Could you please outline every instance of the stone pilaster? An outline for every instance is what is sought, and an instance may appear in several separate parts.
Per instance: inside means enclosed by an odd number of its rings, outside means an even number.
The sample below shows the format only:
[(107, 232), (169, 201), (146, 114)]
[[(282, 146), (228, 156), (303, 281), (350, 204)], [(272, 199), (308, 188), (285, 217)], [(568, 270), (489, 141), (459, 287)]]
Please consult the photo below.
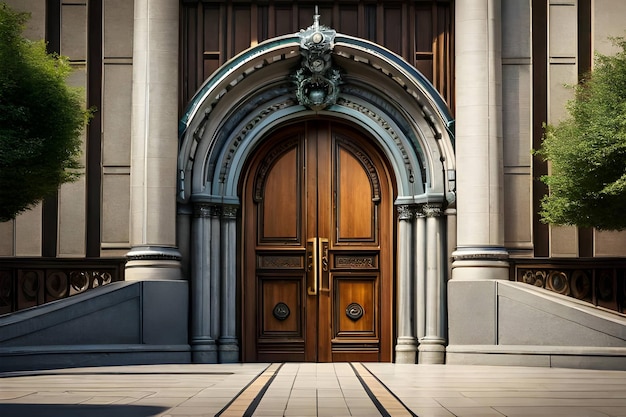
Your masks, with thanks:
[(180, 255), (176, 248), (176, 187), (178, 106), (178, 48), (179, 2), (175, 0), (134, 0), (134, 13), (133, 66), (131, 132), (131, 216), (130, 237), (132, 249), (129, 253), (126, 274), (126, 280), (161, 279), (181, 279)]
[(414, 208), (409, 205), (397, 205), (398, 215), (398, 263), (397, 322), (397, 330), (398, 334), (396, 348), (396, 363), (416, 363), (417, 340), (415, 336), (413, 322), (413, 268), (412, 244)]
[(221, 333), (218, 343), (218, 355), (220, 363), (234, 363), (239, 361), (239, 345), (236, 333), (236, 308), (237, 304), (236, 295), (236, 253), (237, 249), (236, 245), (237, 239), (236, 226), (237, 206), (229, 205), (224, 205), (222, 212), (221, 237), (221, 302), (222, 306), (221, 313)]
[(427, 251), (426, 224), (426, 216), (421, 208), (415, 211), (415, 243), (414, 247), (415, 251), (415, 264), (416, 272), (415, 295), (415, 299), (416, 337), (420, 340), (425, 336), (426, 322), (426, 275), (427, 265), (426, 261)]
[(217, 363), (218, 358), (216, 341), (213, 335), (215, 318), (211, 315), (215, 311), (210, 302), (220, 295), (213, 293), (214, 288), (211, 273), (214, 268), (213, 263), (214, 259), (211, 255), (211, 249), (213, 233), (213, 220), (216, 209), (214, 205), (201, 203), (195, 205), (191, 232), (193, 243), (191, 281), (191, 330), (190, 341), (192, 352), (192, 362), (197, 363)]
[(443, 224), (444, 219), (441, 205), (433, 204), (425, 204), (422, 209), (426, 219), (426, 316), (425, 336), (419, 340), (419, 363), (426, 364), (443, 364), (445, 359), (445, 342), (444, 333), (445, 329), (444, 314), (444, 277), (446, 276), (442, 256), (445, 252), (443, 235), (444, 231)]

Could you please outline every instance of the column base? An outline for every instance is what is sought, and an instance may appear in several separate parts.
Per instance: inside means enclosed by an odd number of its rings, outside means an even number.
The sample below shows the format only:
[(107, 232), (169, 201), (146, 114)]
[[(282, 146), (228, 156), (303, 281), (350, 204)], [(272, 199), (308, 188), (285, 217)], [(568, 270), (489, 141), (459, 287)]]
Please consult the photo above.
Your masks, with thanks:
[(428, 337), (428, 336), (420, 340), (418, 351), (419, 351), (418, 364), (445, 364), (445, 340), (437, 337)]
[(191, 343), (192, 363), (205, 364), (213, 364), (218, 363), (218, 355), (217, 346), (214, 340), (210, 339), (208, 340), (192, 340)]
[(458, 247), (452, 254), (453, 261), (451, 266), (452, 270), (451, 275), (452, 280), (496, 280), (500, 279), (505, 280), (509, 280), (509, 272), (508, 251), (502, 247)]
[(139, 246), (131, 249), (126, 255), (127, 261), (125, 268), (125, 280), (130, 281), (153, 280), (178, 280), (182, 279), (181, 258), (180, 252), (175, 248), (169, 247), (147, 246)]
[(219, 363), (235, 363), (239, 362), (239, 347), (236, 338), (220, 338), (218, 348), (218, 355)]
[(415, 364), (417, 357), (417, 340), (413, 337), (398, 337), (397, 344), (395, 347), (395, 353), (396, 355), (395, 362), (401, 364)]

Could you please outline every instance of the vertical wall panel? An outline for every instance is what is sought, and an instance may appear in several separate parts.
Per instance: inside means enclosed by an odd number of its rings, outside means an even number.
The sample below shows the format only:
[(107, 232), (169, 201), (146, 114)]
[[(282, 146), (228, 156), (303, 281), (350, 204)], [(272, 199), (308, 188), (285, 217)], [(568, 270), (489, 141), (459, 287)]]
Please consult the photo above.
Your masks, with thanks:
[(402, 11), (400, 7), (385, 7), (384, 10), (383, 24), (384, 30), (384, 38), (383, 42), (386, 47), (396, 53), (402, 56), (403, 52), (402, 44), (403, 42), (403, 35), (405, 34), (402, 15)]
[(108, 251), (118, 251), (120, 256), (129, 250), (129, 232), (130, 192), (130, 175), (127, 169), (117, 169), (109, 168), (104, 171), (103, 186), (103, 194), (107, 203), (103, 207), (103, 230), (102, 234), (103, 248)]
[[(58, 195), (58, 219), (54, 219), (58, 222), (58, 236), (52, 237), (59, 242), (55, 242), (57, 248), (54, 256), (80, 257), (85, 255), (86, 225), (86, 209), (85, 200), (87, 191), (86, 179), (84, 175), (77, 182), (73, 183), (64, 184), (60, 187)], [(86, 92), (87, 80), (87, 76), (84, 64), (76, 65), (73, 73), (68, 79), (68, 84), (81, 88)], [(85, 153), (86, 135), (83, 131), (82, 138), (83, 144), (81, 150), (80, 162), (84, 167), (86, 164)], [(50, 256), (44, 252), (42, 256)]]
[(342, 33), (353, 36), (358, 36), (358, 8), (352, 5), (348, 6), (340, 5), (339, 8), (339, 21), (336, 30)]
[(102, 109), (103, 113), (103, 130), (102, 134), (103, 146), (103, 166), (130, 167), (130, 130), (131, 98), (129, 93), (132, 80), (132, 66), (129, 57), (125, 59), (112, 59), (105, 61), (103, 79), (104, 88)]
[(229, 56), (233, 56), (250, 47), (251, 43), (251, 12), (249, 7), (241, 6), (233, 7), (233, 13), (231, 26), (233, 41), (233, 49)]
[(8, 221), (6, 222), (0, 222), (0, 256), (14, 256), (14, 231), (15, 221)]
[(130, 184), (131, 122), (132, 55), (133, 47), (134, 6), (131, 0), (106, 0), (103, 4), (103, 37), (102, 110), (102, 165), (101, 252), (103, 256), (122, 256), (129, 250)]
[(531, 158), (532, 140), (532, 65), (531, 37), (532, 33), (531, 11), (528, 0), (510, 0), (502, 3), (502, 58), (503, 140), (504, 186), (505, 246), (514, 254), (520, 256), (533, 256), (532, 176)]
[(275, 19), (274, 17), (275, 26), (274, 31), (270, 30), (269, 36), (279, 36), (284, 34), (293, 33), (293, 27), (294, 11), (291, 6), (277, 6), (275, 12)]
[[(616, 36), (624, 36), (624, 32), (626, 25), (624, 21), (624, 16), (626, 16), (626, 3), (622, 0), (584, 0), (584, 3), (592, 3), (588, 7), (593, 10), (590, 13), (594, 20), (588, 23), (593, 29), (593, 33), (589, 34), (590, 38), (589, 41), (596, 52), (607, 55), (613, 54), (621, 50), (613, 44), (609, 38)], [(626, 256), (626, 231), (618, 232), (606, 232), (594, 231), (593, 256)], [(579, 75), (585, 68), (579, 68)], [(590, 59), (587, 65), (591, 65)], [(581, 31), (579, 36), (583, 36)]]
[(63, 2), (61, 12), (61, 54), (67, 56), (73, 61), (86, 61), (87, 55), (87, 7), (86, 3), (71, 3)]
[(219, 6), (214, 6), (204, 10), (202, 22), (204, 35), (201, 42), (196, 45), (194, 50), (198, 52), (198, 59), (201, 63), (204, 60), (203, 65), (199, 65), (203, 71), (197, 79), (197, 82), (200, 84), (211, 74), (218, 69), (221, 64), (225, 62), (225, 58), (221, 51), (223, 50), (223, 37), (222, 32), (224, 28), (223, 21), (223, 16), (221, 15)]
[(20, 215), (15, 220), (15, 233), (14, 256), (41, 256), (42, 242), (42, 205), (40, 204)]
[[(44, 256), (62, 256), (78, 257), (85, 256), (86, 224), (86, 207), (87, 185), (85, 176), (75, 183), (61, 185), (58, 196), (58, 237), (46, 237), (58, 240), (56, 253), (44, 252)], [(74, 71), (68, 79), (68, 84), (80, 88), (84, 91), (88, 92), (88, 75), (87, 70), (88, 48), (87, 43), (88, 9), (86, 2), (75, 2), (61, 1), (61, 22), (60, 53), (69, 58), (73, 65)], [(89, 166), (85, 157), (87, 136), (83, 134), (83, 144), (81, 158), (82, 166)], [(96, 108), (101, 111), (101, 105)], [(98, 119), (99, 115), (93, 118)]]
[[(575, 1), (551, 0), (549, 4), (548, 17), (548, 100), (548, 123), (556, 124), (568, 116), (565, 107), (566, 102), (573, 97), (573, 90), (566, 85), (575, 85), (578, 80), (576, 61), (577, 53), (577, 10)], [(562, 227), (550, 226), (550, 255), (554, 257), (578, 257), (578, 235), (576, 227)]]
[[(62, 185), (59, 191), (58, 234), (58, 257), (81, 257), (85, 256), (85, 219), (86, 221), (84, 198), (86, 186), (85, 177), (81, 177), (77, 182)], [(78, 201), (74, 198), (77, 196), (83, 197)]]
[(414, 64), (418, 70), (428, 78), (432, 80), (433, 76), (433, 18), (432, 7), (429, 5), (416, 5), (414, 21), (415, 26), (414, 35), (415, 60)]

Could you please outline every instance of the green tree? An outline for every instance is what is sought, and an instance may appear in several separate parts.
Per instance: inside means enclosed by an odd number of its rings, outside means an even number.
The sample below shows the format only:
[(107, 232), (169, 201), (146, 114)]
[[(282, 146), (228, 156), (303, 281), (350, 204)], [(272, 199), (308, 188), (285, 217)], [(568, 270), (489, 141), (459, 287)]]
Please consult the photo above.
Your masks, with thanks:
[(557, 225), (574, 225), (584, 227), (594, 227), (601, 230), (622, 230), (626, 228), (626, 39), (616, 37), (613, 42), (622, 50), (611, 56), (597, 55), (594, 69), (583, 82), (574, 87), (576, 96), (566, 105), (570, 117), (555, 126), (546, 126), (543, 144), (537, 154), (551, 162), (551, 174), (541, 178), (549, 187), (550, 193), (543, 198), (541, 215), (544, 222)]
[(68, 87), (66, 80), (72, 70), (67, 58), (47, 53), (44, 41), (33, 42), (24, 38), (22, 33), (28, 14), (15, 12), (4, 3), (0, 3), (0, 221), (6, 221), (15, 217), (58, 189), (61, 184), (77, 180), (80, 174), (81, 132), (89, 118), (90, 112), (83, 107), (80, 90)]

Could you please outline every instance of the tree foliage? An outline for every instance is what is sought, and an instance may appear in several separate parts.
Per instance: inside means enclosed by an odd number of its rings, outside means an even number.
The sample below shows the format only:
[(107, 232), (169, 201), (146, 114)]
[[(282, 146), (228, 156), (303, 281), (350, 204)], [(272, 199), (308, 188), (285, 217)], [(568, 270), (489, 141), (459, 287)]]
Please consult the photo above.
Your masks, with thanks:
[(81, 133), (91, 113), (83, 108), (80, 89), (67, 87), (66, 80), (72, 70), (67, 58), (47, 53), (44, 41), (33, 42), (23, 38), (22, 31), (28, 18), (28, 14), (15, 12), (4, 3), (0, 3), (0, 221), (5, 221), (28, 209), (47, 196), (53, 194), (62, 183), (74, 181), (79, 177), (81, 142)]
[(549, 187), (550, 193), (543, 198), (541, 215), (544, 222), (557, 225), (574, 225), (584, 227), (594, 227), (601, 230), (621, 230), (626, 228), (626, 38), (614, 38), (614, 44), (622, 49), (612, 56), (597, 55), (593, 72), (575, 88), (575, 97), (566, 105), (570, 117), (555, 126), (546, 126), (543, 144), (538, 154), (551, 163), (551, 174), (541, 178)]

